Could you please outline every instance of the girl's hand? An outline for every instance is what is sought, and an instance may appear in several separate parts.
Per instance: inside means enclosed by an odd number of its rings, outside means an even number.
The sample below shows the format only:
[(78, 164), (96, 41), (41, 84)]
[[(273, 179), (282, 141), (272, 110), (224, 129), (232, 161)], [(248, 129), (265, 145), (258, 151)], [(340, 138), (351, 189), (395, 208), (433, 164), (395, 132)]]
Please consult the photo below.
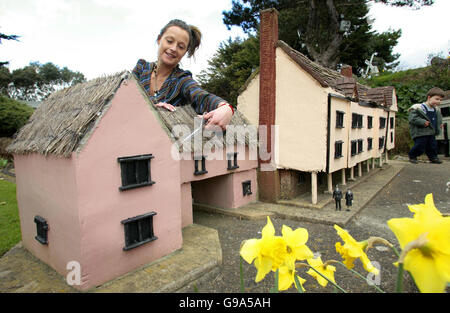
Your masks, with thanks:
[(228, 125), (232, 117), (233, 113), (232, 109), (229, 107), (228, 103), (223, 102), (218, 108), (203, 115), (203, 118), (208, 121), (205, 126), (205, 130), (210, 130), (214, 125), (218, 126), (223, 130), (225, 130), (227, 125)]
[(154, 104), (158, 107), (163, 107), (172, 112), (174, 112), (176, 110), (174, 106), (168, 103), (162, 102), (158, 102), (160, 103)]

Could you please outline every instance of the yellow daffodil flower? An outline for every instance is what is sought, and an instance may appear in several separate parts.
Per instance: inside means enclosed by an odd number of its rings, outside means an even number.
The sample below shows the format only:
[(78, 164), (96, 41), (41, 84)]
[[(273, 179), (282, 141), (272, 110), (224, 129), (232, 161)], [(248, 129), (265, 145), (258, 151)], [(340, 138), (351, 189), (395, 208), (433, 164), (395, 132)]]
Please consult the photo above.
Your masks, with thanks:
[(288, 261), (290, 265), (294, 264), (296, 260), (305, 260), (313, 257), (313, 253), (306, 245), (308, 238), (308, 231), (304, 228), (298, 228), (294, 231), (289, 227), (283, 224), (282, 229), (282, 235), (287, 247), (286, 248)]
[[(319, 257), (312, 259), (314, 258), (307, 259), (308, 264), (323, 275), (333, 282), (336, 283), (334, 277), (334, 273), (336, 270), (335, 266), (327, 265), (325, 266), (322, 261), (320, 255)], [(322, 287), (326, 287), (328, 283), (328, 281), (312, 269), (309, 269), (306, 273), (310, 275), (315, 278)]]
[(404, 269), (411, 273), (417, 286), (421, 292), (445, 292), (447, 283), (450, 282), (450, 217), (443, 217), (441, 213), (435, 207), (432, 194), (426, 195), (424, 204), (410, 205), (409, 208), (414, 214), (413, 218), (396, 218), (390, 219), (387, 223), (389, 227), (394, 233), (397, 238), (402, 249), (406, 254), (403, 259)]
[(250, 239), (245, 241), (240, 250), (240, 254), (245, 261), (250, 264), (254, 261), (254, 264), (258, 271), (255, 280), (257, 282), (261, 281), (271, 270), (275, 270), (283, 263), (287, 253), (286, 245), (284, 241), (281, 237), (275, 235), (275, 230), (269, 217), (267, 217), (267, 224), (262, 230), (262, 235), (261, 239)]
[(379, 273), (378, 269), (373, 266), (364, 250), (367, 245), (367, 241), (358, 242), (345, 230), (341, 228), (337, 225), (333, 225), (341, 239), (344, 241), (344, 246), (339, 242), (335, 243), (336, 250), (342, 257), (347, 268), (352, 269), (354, 266), (354, 260), (358, 258), (360, 259), (365, 269), (366, 270), (376, 275), (380, 274)]
[(278, 268), (279, 271), (278, 288), (281, 291), (289, 289), (292, 285), (293, 282), (298, 289), (300, 287), (295, 282), (295, 278), (293, 277), (297, 276), (298, 279), (302, 286), (301, 287), (303, 291), (306, 291), (303, 287), (304, 282), (306, 282), (306, 280), (297, 275), (296, 276), (295, 266), (293, 267), (285, 263)]

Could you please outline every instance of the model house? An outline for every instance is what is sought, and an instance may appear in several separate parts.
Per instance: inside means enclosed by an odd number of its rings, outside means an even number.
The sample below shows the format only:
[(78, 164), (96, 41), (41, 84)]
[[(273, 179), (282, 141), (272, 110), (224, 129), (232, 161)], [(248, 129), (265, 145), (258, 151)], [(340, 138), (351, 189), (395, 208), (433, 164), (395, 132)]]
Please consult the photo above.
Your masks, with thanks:
[(442, 121), (443, 127), (440, 133), (436, 138), (438, 146), (438, 150), (439, 154), (443, 154), (446, 158), (450, 156), (450, 139), (449, 141), (450, 135), (450, 90), (445, 91), (446, 96), (442, 100), (439, 106), (442, 116)]
[(347, 178), (354, 179), (355, 175), (362, 175), (363, 164), (368, 169), (375, 164), (373, 159), (387, 159), (387, 152), (395, 146), (395, 114), (397, 110), (396, 95), (393, 87), (370, 88), (358, 83), (353, 76), (351, 67), (343, 67), (341, 72), (326, 68), (310, 60), (304, 55), (288, 46), (285, 42), (278, 40), (278, 12), (273, 9), (261, 11), (260, 42), (260, 68), (253, 73), (241, 90), (238, 100), (239, 110), (254, 124), (263, 125), (273, 130), (267, 138), (266, 147), (272, 156), (269, 160), (261, 161), (261, 170), (258, 175), (260, 199), (268, 202), (293, 198), (303, 193), (311, 192), (311, 203), (317, 203), (318, 183), (325, 187), (325, 191), (332, 192), (336, 183), (345, 184)]
[[(249, 134), (225, 143), (225, 137), (212, 135), (199, 137), (200, 145), (194, 145), (200, 129), (196, 124), (197, 114), (191, 106), (179, 107), (174, 113), (157, 108), (152, 104), (132, 74), (125, 72), (103, 77), (56, 92), (40, 105), (28, 122), (20, 131), (8, 149), (14, 156), (19, 211), (23, 245), (33, 254), (65, 277), (69, 262), (78, 261), (81, 271), (81, 284), (73, 287), (85, 290), (104, 283), (160, 258), (182, 247), (182, 228), (193, 223), (192, 204), (196, 202), (227, 208), (235, 208), (256, 200), (257, 189), (256, 170), (258, 163), (257, 158), (249, 158)], [(244, 127), (249, 123), (240, 112), (236, 111), (229, 125)]]

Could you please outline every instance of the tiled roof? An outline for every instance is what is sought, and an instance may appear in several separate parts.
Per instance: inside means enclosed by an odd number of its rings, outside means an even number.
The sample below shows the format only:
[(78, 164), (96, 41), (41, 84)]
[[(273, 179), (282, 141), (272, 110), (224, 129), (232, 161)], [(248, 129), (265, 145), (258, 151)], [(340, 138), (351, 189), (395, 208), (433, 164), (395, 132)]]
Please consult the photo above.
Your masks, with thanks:
[(332, 70), (312, 61), (307, 57), (284, 42), (279, 40), (277, 45), (310, 75), (319, 82), (322, 87), (330, 87), (348, 97), (355, 98), (360, 101), (371, 102), (388, 107), (392, 105), (392, 100), (394, 87), (390, 86), (374, 88), (358, 83), (355, 78), (349, 78), (334, 70)]

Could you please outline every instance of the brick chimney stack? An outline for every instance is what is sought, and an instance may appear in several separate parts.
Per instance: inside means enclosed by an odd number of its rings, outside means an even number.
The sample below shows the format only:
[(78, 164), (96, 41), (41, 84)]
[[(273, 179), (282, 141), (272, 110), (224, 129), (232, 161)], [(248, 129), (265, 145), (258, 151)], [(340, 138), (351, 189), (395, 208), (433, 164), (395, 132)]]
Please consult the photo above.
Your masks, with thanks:
[(349, 65), (344, 65), (341, 69), (341, 74), (346, 77), (348, 78), (352, 78), (352, 67)]
[[(272, 8), (270, 9), (262, 10), (260, 13), (260, 78), (259, 101), (259, 125), (263, 125), (267, 126), (267, 152), (271, 153), (274, 138), (271, 138), (271, 133), (272, 125), (275, 125), (275, 113), (276, 91), (276, 47), (278, 40), (278, 11)], [(270, 163), (271, 160), (260, 160), (260, 163)]]
[[(258, 175), (258, 190), (259, 200), (265, 202), (276, 202), (280, 195), (280, 181), (279, 174), (274, 163), (275, 149), (275, 133), (276, 79), (276, 49), (278, 41), (278, 11), (274, 8), (260, 11), (260, 72), (259, 101), (259, 125), (267, 128), (266, 136), (260, 132), (259, 168)], [(266, 151), (262, 157), (261, 149)]]

